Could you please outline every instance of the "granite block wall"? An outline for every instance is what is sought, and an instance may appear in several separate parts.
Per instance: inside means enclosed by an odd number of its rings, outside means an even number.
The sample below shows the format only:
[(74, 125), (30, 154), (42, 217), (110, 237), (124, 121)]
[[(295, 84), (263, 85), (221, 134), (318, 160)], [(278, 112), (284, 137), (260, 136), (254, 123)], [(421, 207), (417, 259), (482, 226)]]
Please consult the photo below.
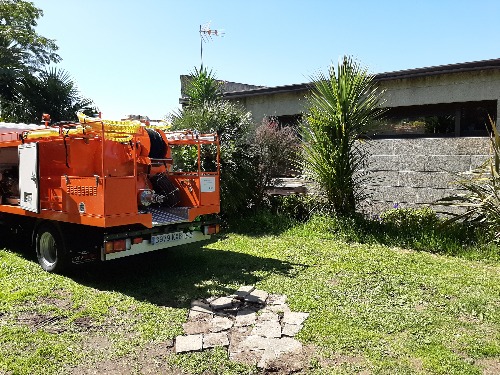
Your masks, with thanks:
[(457, 173), (465, 177), (489, 157), (489, 138), (464, 138), (426, 138), (404, 139), (383, 139), (370, 141), (368, 146), (369, 154), (367, 167), (368, 181), (364, 187), (369, 196), (361, 205), (361, 209), (368, 214), (378, 214), (392, 207), (396, 204), (400, 207), (411, 207), (416, 208), (431, 204), (439, 199), (459, 191), (455, 183)]

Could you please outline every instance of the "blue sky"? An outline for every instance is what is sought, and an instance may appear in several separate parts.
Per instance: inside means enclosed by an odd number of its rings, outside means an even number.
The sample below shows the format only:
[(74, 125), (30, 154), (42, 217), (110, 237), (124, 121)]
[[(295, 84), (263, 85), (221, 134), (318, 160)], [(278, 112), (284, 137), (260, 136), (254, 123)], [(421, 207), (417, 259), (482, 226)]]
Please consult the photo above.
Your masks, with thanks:
[(500, 58), (500, 0), (490, 0), (339, 1), (317, 0), (214, 0), (208, 1), (180, 0), (31, 0), (45, 12), (36, 29), (40, 34), (56, 40), (63, 61), (58, 65), (72, 75), (83, 95), (94, 100), (105, 118), (118, 118), (127, 114), (139, 114), (159, 119), (178, 108), (181, 74), (187, 74), (200, 65), (200, 45), (199, 26), (211, 20), (211, 29), (225, 29), (224, 38), (216, 37), (204, 44), (204, 65), (213, 70), (218, 79), (267, 86), (274, 86), (306, 82), (318, 71), (324, 71), (342, 55), (347, 54), (354, 56), (373, 73), (378, 73), (438, 65)]

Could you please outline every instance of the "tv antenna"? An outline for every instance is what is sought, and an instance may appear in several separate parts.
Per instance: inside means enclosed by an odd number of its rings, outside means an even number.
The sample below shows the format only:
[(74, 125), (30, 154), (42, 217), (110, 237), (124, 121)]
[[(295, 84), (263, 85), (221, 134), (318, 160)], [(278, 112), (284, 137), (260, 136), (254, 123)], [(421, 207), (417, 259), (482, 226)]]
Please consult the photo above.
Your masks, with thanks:
[(203, 67), (203, 43), (212, 40), (212, 36), (218, 36), (223, 37), (225, 34), (224, 30), (216, 30), (210, 28), (210, 25), (211, 21), (208, 22), (202, 25), (200, 25), (199, 34), (200, 32), (200, 51), (201, 67)]

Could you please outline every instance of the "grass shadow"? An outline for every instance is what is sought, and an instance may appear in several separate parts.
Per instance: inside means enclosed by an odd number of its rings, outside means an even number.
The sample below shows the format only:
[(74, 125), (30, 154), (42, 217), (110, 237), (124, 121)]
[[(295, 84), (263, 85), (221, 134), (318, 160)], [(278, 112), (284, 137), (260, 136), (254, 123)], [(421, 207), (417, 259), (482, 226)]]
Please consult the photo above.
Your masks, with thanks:
[(275, 259), (263, 258), (240, 253), (236, 251), (223, 251), (208, 248), (198, 244), (193, 244), (146, 254), (124, 258), (104, 263), (96, 263), (80, 266), (73, 270), (71, 277), (79, 283), (99, 290), (116, 291), (131, 296), (140, 301), (145, 301), (161, 306), (176, 307), (188, 307), (191, 300), (198, 298), (204, 298), (214, 295), (226, 295), (232, 293), (235, 289), (227, 286), (253, 285), (261, 280), (264, 274), (273, 273), (289, 275), (296, 265)]

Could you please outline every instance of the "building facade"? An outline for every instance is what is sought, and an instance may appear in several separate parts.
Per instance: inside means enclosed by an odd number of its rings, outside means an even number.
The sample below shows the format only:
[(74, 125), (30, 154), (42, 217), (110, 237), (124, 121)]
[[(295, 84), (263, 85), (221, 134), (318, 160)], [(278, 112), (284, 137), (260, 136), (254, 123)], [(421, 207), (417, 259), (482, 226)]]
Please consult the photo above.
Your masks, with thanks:
[[(430, 204), (443, 197), (457, 192), (456, 179), (456, 174), (467, 175), (488, 158), (489, 152), (488, 126), (499, 118), (500, 80), (500, 59), (488, 60), (431, 67), (376, 74), (375, 79), (383, 93), (383, 105), (388, 108), (386, 120), (370, 132), (368, 169), (371, 173), (370, 183), (366, 187), (372, 197), (363, 204), (365, 211), (378, 213), (397, 204), (401, 207), (416, 207)], [(224, 95), (226, 99), (239, 102), (251, 113), (257, 124), (267, 117), (275, 118), (283, 125), (296, 125), (307, 108), (306, 97), (312, 87), (307, 83), (275, 87), (235, 86), (228, 85)]]

